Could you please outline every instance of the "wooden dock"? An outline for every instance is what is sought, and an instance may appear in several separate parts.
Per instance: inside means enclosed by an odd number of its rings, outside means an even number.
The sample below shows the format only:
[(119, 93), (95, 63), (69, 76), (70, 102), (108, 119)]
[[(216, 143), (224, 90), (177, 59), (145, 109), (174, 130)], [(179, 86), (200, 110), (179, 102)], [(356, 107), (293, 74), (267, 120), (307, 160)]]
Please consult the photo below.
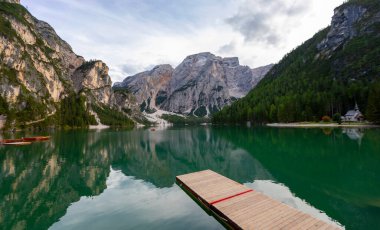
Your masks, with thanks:
[(176, 177), (177, 184), (196, 199), (220, 221), (228, 228), (237, 229), (342, 229), (337, 225), (332, 225), (301, 212), (289, 206), (260, 193), (210, 170), (206, 170)]

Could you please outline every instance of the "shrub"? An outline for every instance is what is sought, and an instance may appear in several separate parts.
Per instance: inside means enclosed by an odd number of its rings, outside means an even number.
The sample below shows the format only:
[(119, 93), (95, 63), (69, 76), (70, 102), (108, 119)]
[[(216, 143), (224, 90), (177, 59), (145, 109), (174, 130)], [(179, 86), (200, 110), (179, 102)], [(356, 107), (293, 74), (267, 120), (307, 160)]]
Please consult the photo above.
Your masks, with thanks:
[(332, 116), (334, 117), (332, 118), (334, 122), (337, 122), (339, 124), (343, 123), (342, 122), (341, 114), (340, 113), (336, 113)]
[(322, 117), (322, 121), (325, 122), (331, 122), (331, 118), (328, 116), (326, 115)]

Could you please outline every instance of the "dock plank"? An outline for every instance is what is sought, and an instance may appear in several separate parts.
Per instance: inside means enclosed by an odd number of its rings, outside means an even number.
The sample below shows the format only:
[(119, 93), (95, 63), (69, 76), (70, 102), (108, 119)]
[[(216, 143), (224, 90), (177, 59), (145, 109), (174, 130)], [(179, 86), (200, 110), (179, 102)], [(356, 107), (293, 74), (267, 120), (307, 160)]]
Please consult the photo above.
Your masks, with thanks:
[(301, 212), (285, 204), (275, 200), (259, 192), (253, 190), (239, 183), (210, 170), (205, 170), (198, 172), (182, 175), (176, 177), (177, 183), (186, 191), (190, 193), (202, 202), (213, 213), (215, 217), (219, 219), (232, 228), (239, 229), (331, 229), (341, 229), (340, 226), (328, 223)]

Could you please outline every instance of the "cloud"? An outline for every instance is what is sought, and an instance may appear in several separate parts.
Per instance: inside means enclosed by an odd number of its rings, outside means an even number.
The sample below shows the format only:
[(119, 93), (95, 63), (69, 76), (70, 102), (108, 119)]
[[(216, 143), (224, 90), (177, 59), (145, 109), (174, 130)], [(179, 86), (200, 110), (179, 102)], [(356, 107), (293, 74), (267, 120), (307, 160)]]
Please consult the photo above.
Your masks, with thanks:
[(22, 0), (22, 4), (26, 4), (34, 16), (51, 24), (60, 36), (72, 46), (74, 51), (87, 59), (101, 59), (110, 67), (110, 75), (113, 82), (121, 81), (126, 77), (150, 69), (157, 64), (170, 64), (175, 68), (187, 55), (208, 51), (220, 56), (237, 56), (242, 64), (252, 68), (276, 62), (282, 58), (285, 54), (299, 45), (329, 23), (335, 7), (341, 4), (344, 0), (330, 0), (323, 3), (319, 0), (180, 0), (80, 0)]
[(235, 41), (231, 41), (230, 43), (224, 45), (219, 48), (218, 53), (227, 54), (233, 53), (235, 51), (236, 47), (236, 43)]
[(122, 69), (123, 72), (127, 74), (136, 73), (138, 70), (139, 72), (139, 67), (131, 65), (127, 64), (129, 65), (123, 65), (121, 69)]
[(239, 32), (243, 35), (246, 42), (257, 42), (276, 46), (281, 42), (284, 35), (284, 28), (282, 25), (288, 26), (293, 24), (292, 19), (308, 11), (309, 7), (309, 2), (305, 1), (285, 0), (258, 0), (254, 1), (244, 1), (235, 15), (227, 19), (226, 22), (235, 30)]

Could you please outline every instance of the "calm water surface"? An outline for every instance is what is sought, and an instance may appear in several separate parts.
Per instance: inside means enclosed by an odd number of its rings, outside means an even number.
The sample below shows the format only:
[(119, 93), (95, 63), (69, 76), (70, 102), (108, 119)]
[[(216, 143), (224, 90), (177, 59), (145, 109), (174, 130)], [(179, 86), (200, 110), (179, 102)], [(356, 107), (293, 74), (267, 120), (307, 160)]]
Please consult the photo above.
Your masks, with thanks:
[(239, 127), (196, 127), (175, 128), (153, 131), (145, 130), (119, 131), (115, 130), (54, 132), (51, 141), (22, 147), (0, 147), (0, 229), (204, 229), (224, 229), (217, 221), (208, 215), (175, 184), (175, 176), (205, 169), (211, 169), (323, 220), (337, 222), (349, 229), (377, 229), (380, 225), (380, 130), (336, 129), (332, 130), (308, 129), (247, 128)]

